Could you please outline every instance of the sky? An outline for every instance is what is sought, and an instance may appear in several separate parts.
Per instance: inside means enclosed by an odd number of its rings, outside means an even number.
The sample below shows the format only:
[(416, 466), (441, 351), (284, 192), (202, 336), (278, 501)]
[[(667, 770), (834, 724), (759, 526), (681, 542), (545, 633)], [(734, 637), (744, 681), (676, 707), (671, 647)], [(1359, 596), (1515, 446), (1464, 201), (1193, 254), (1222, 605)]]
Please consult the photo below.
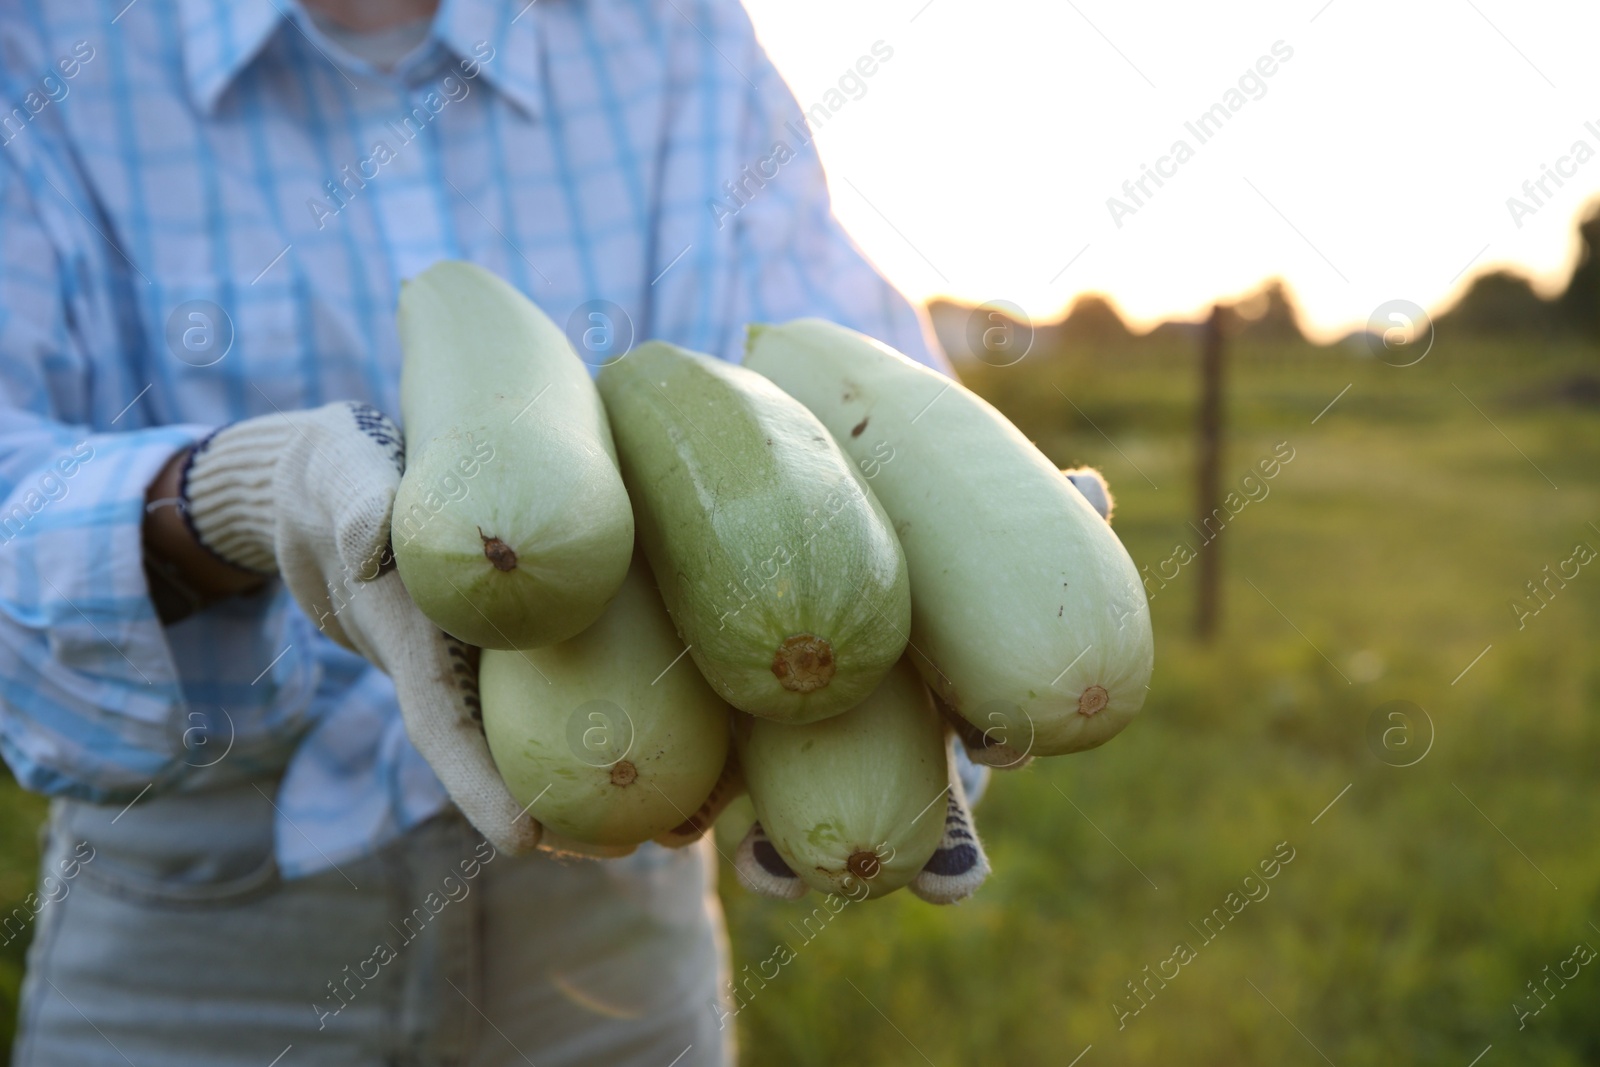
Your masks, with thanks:
[[(1592, 51), (1600, 33), (1600, 4), (1498, 0), (1229, 0), (1203, 4), (1165, 0), (745, 0), (763, 44), (804, 108), (841, 97), (827, 95), (879, 41), (893, 54), (858, 82), (817, 136), (839, 219), (872, 261), (911, 299), (1008, 300), (1038, 322), (1058, 318), (1081, 292), (1104, 292), (1135, 326), (1201, 315), (1214, 299), (1240, 298), (1274, 276), (1285, 279), (1309, 334), (1324, 341), (1365, 325), (1376, 308), (1400, 298), (1439, 311), (1484, 270), (1512, 267), (1547, 294), (1561, 289), (1576, 257), (1575, 222), (1600, 186), (1600, 68)], [(1131, 189), (1149, 167), (1167, 174)], [(1198, 126), (1213, 104), (1227, 117)]]

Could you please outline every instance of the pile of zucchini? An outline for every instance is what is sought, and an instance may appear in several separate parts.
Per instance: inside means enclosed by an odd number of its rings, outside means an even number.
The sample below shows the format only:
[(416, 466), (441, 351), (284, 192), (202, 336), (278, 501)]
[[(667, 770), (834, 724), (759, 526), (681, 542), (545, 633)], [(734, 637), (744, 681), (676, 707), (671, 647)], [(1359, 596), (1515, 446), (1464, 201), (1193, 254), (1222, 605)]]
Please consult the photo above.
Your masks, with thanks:
[(1073, 485), (999, 412), (960, 385), (869, 338), (818, 319), (750, 329), (744, 367), (651, 341), (601, 369), (596, 384), (559, 329), (520, 293), (480, 267), (447, 261), (405, 284), (399, 306), (407, 467), (395, 504), (392, 540), (401, 577), (421, 610), (446, 632), (483, 650), (480, 672), (484, 733), (506, 785), (545, 827), (547, 847), (618, 856), (651, 839), (674, 847), (697, 839), (742, 789), (781, 859), (810, 887), (838, 892), (860, 877), (877, 897), (911, 881), (940, 843), (942, 820), (921, 817), (949, 786), (956, 737), (976, 760), (999, 767), (1097, 746), (1122, 729), (1142, 705), (1153, 662), (1148, 602), (1122, 543)]

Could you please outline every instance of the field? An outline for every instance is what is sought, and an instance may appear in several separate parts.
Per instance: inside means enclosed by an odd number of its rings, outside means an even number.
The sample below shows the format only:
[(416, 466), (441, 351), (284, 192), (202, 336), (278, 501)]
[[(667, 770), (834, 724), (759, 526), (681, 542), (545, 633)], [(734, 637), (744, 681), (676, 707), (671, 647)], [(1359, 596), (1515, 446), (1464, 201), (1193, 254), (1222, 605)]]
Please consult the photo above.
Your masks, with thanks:
[[(1600, 410), (1569, 383), (1600, 368), (1592, 349), (1463, 342), (1444, 334), (1421, 364), (1399, 369), (1344, 349), (1237, 350), (1230, 367), (1223, 487), (1237, 489), (1259, 461), (1292, 455), (1223, 529), (1223, 629), (1209, 646), (1191, 637), (1197, 565), (1176, 563), (1176, 546), (1199, 547), (1193, 516), (1194, 353), (1157, 342), (1063, 355), (1037, 351), (1012, 368), (979, 367), (967, 377), (1056, 460), (1102, 467), (1118, 495), (1116, 530), (1153, 581), (1158, 664), (1142, 717), (1105, 748), (997, 776), (976, 813), (996, 873), (971, 902), (937, 910), (903, 893), (800, 927), (819, 898), (786, 904), (753, 898), (722, 871), (737, 970), (787, 944), (795, 957), (764, 987), (752, 983), (736, 1021), (746, 1064), (781, 1065), (1440, 1064), (1562, 1064), (1600, 1061), (1600, 965), (1570, 973), (1579, 943), (1600, 947), (1600, 564), (1533, 599), (1524, 587), (1571, 559), (1579, 542), (1600, 551)], [(0, 786), (0, 909), (8, 911), (31, 890), (42, 801)], [(22, 961), (22, 939), (0, 948), (0, 1028), (9, 1028)], [(1399, 699), (1421, 707), (1402, 720), (1374, 710)]]

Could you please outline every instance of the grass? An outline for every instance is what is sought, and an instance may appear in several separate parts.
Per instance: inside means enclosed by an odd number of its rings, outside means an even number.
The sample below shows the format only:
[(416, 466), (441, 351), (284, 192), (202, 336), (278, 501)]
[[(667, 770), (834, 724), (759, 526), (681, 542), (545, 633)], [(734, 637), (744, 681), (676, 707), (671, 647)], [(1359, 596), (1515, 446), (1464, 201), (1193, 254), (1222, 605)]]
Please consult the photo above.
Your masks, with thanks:
[[(25, 903), (36, 888), (39, 851), (38, 832), (46, 815), (46, 802), (40, 797), (24, 792), (7, 773), (0, 773), (0, 920), (13, 915), (13, 909), (22, 908), (21, 914), (28, 915), (30, 909)], [(9, 1063), (10, 1047), (14, 1036), (16, 1007), (23, 971), (24, 956), (32, 933), (31, 922), (19, 931), (18, 925), (0, 926), (0, 1063)]]
[[(1587, 966), (1519, 1029), (1514, 1003), (1537, 1006), (1525, 983), (1544, 980), (1583, 941), (1600, 948), (1600, 760), (1600, 560), (1584, 568), (1521, 630), (1510, 602), (1582, 540), (1600, 550), (1600, 413), (1532, 395), (1597, 362), (1594, 351), (1441, 342), (1421, 364), (1403, 369), (1329, 350), (1238, 351), (1230, 367), (1226, 487), (1284, 442), (1295, 455), (1223, 532), (1223, 633), (1208, 647), (1190, 637), (1196, 568), (1186, 565), (1152, 600), (1158, 664), (1142, 717), (1105, 748), (997, 776), (977, 813), (995, 873), (973, 900), (940, 910), (904, 894), (844, 909), (809, 940), (796, 929), (819, 899), (784, 904), (751, 897), (722, 871), (737, 971), (788, 943), (794, 956), (736, 1017), (746, 1064), (1073, 1064), (1148, 1064), (1435, 1064), (1465, 1067), (1492, 1044), (1482, 1063), (1576, 1064), (1600, 1060), (1600, 960)], [(1101, 466), (1118, 492), (1117, 532), (1152, 574), (1180, 542), (1191, 544), (1193, 353), (1144, 344), (1117, 351), (1032, 355), (1012, 368), (981, 368), (968, 378), (1060, 463)], [(31, 890), (42, 801), (0, 786), (0, 907), (8, 911)], [(1413, 767), (1387, 766), (1368, 745), (1372, 712), (1393, 699), (1420, 704), (1431, 723), (1432, 746)], [(1208, 942), (1195, 930), (1284, 841), (1294, 857)], [(1120, 1025), (1114, 1002), (1138, 1006), (1129, 988), (1182, 942), (1195, 956)], [(0, 994), (12, 1007), (21, 965), (21, 940), (0, 950)], [(1415, 753), (1431, 732), (1418, 722)]]

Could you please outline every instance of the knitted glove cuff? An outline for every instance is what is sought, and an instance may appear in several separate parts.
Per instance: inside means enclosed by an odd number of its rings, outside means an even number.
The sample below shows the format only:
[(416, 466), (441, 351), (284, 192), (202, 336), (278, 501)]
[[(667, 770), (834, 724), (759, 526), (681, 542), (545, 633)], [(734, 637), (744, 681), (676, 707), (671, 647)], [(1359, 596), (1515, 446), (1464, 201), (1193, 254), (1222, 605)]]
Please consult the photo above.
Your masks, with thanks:
[(185, 465), (181, 481), (182, 510), (197, 541), (227, 564), (268, 576), (278, 573), (274, 544), (276, 531), (274, 480), (276, 461), (293, 441), (297, 430), (289, 417), (252, 419), (223, 427), (194, 447)]
[(1106, 479), (1098, 470), (1088, 467), (1082, 467), (1061, 471), (1065, 475), (1107, 523), (1112, 521), (1114, 506), (1114, 499)]

